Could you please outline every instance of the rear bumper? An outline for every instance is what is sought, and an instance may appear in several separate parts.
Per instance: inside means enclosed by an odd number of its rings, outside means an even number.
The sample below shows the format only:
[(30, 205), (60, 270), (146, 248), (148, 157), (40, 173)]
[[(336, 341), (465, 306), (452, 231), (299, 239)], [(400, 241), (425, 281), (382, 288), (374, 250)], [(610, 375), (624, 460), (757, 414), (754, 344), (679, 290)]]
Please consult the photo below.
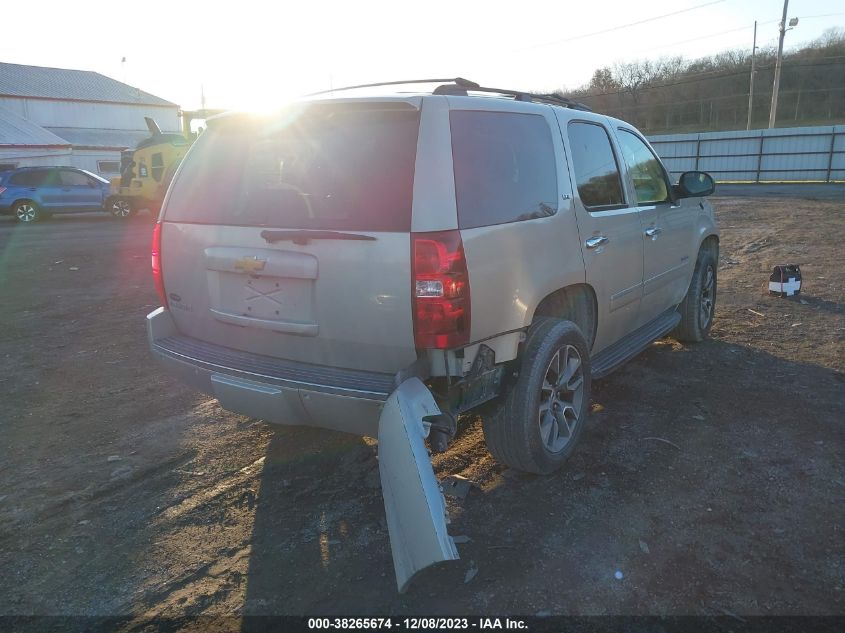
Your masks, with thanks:
[(375, 437), (378, 433), (378, 421), (385, 401), (397, 384), (392, 375), (333, 368), (282, 360), (267, 356), (242, 352), (178, 334), (169, 310), (159, 308), (147, 316), (147, 331), (151, 351), (165, 369), (201, 391), (216, 396), (225, 409), (278, 424), (315, 426)]

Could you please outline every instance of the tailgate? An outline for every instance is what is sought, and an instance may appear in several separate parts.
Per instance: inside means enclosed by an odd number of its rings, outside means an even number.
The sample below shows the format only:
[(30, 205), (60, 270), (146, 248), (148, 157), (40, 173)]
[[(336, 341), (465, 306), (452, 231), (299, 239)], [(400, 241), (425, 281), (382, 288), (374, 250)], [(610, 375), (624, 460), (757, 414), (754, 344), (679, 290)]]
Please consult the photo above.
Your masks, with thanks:
[(177, 175), (165, 205), (162, 232), (162, 268), (169, 305), (180, 333), (238, 350), (316, 364), (380, 372), (396, 372), (416, 360), (411, 302), (410, 222), (419, 112), (411, 103), (318, 104), (269, 119), (237, 118), (211, 126), (195, 144)]

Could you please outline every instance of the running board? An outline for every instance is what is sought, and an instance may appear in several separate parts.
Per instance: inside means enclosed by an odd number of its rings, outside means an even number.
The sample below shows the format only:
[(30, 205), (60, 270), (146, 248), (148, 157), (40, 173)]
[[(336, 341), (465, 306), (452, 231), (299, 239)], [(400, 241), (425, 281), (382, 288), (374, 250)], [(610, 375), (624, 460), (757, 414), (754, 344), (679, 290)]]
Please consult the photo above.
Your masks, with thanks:
[(608, 347), (591, 359), (591, 374), (593, 379), (598, 379), (607, 375), (648, 347), (652, 342), (672, 331), (680, 321), (681, 315), (674, 309), (665, 312), (654, 320)]

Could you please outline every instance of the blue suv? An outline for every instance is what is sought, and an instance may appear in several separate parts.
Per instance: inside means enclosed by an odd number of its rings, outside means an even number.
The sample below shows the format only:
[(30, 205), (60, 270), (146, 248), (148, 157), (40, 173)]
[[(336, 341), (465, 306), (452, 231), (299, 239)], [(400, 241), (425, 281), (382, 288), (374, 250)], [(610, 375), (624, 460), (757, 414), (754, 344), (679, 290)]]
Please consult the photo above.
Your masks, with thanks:
[(110, 210), (118, 217), (129, 216), (109, 208), (110, 183), (106, 179), (87, 171), (71, 167), (28, 167), (0, 172), (0, 214), (13, 214), (20, 222), (31, 223), (55, 213), (67, 213)]

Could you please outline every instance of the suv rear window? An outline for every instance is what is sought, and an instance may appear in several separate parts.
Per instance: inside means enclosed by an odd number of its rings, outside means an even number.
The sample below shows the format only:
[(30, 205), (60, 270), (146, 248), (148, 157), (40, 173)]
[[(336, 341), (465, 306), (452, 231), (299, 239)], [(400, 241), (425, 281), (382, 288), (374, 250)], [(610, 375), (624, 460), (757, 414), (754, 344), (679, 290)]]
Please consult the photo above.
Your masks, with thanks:
[(459, 228), (465, 229), (525, 220), (553, 215), (557, 209), (557, 181), (555, 157), (550, 128), (542, 115), (473, 111), (451, 111), (450, 119)]
[(171, 190), (166, 215), (168, 221), (225, 225), (269, 226), (278, 228), (389, 231), (410, 231), (414, 172), (420, 111), (406, 104), (386, 104), (382, 107), (316, 104), (296, 116), (289, 114), (271, 119), (222, 121), (203, 134), (189, 154)]

